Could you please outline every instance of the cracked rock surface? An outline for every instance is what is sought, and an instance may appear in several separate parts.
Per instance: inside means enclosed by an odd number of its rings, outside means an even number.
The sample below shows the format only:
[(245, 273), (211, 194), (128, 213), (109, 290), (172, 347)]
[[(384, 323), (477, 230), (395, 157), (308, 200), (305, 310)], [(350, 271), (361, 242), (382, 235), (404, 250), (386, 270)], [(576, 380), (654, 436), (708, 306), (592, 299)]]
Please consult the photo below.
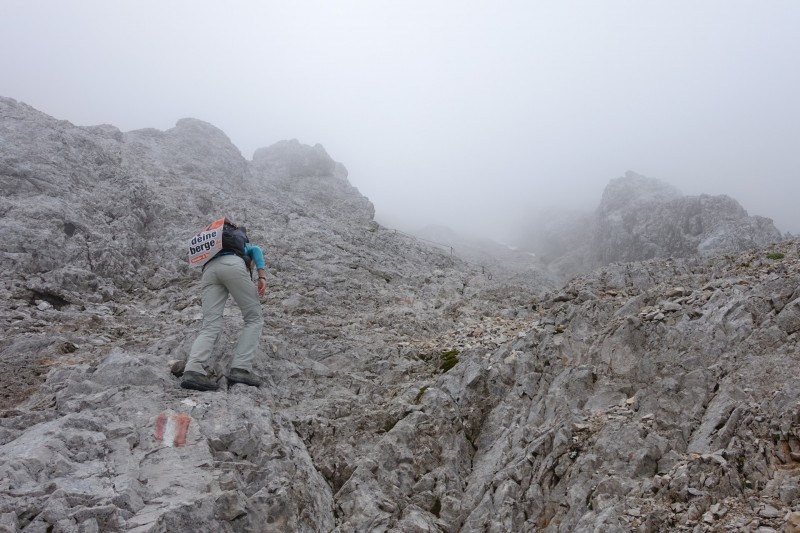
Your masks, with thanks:
[[(797, 240), (743, 252), (608, 265), (556, 287), (534, 266), (488, 276), (473, 264), (374, 223), (372, 205), (349, 184), (345, 168), (317, 147), (288, 140), (260, 150), (248, 162), (217, 128), (195, 119), (181, 120), (172, 130), (121, 132), (111, 126), (77, 127), (0, 97), (0, 207), (8, 237), (0, 259), (0, 360), (5, 371), (0, 378), (0, 532), (186, 531), (366, 531), (475, 532), (482, 531), (796, 531), (800, 521), (800, 348), (800, 260)], [(246, 223), (251, 240), (265, 248), (269, 280), (263, 305), (265, 327), (254, 369), (268, 381), (261, 389), (227, 384), (225, 376), (242, 321), (237, 308), (229, 303), (216, 366), (220, 392), (183, 391), (169, 369), (186, 355), (200, 325), (199, 274), (186, 266), (184, 244), (194, 233), (222, 213)]]

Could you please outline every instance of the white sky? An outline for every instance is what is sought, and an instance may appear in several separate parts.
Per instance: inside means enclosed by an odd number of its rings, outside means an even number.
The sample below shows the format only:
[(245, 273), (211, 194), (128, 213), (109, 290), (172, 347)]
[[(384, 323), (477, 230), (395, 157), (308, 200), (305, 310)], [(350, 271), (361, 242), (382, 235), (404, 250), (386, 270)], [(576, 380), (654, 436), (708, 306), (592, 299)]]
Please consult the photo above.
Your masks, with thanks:
[(170, 129), (179, 118), (195, 116), (222, 129), (249, 160), (256, 148), (294, 137), (309, 145), (320, 143), (350, 170), (350, 182), (374, 202), (380, 222), (407, 228), (434, 222), (498, 237), (537, 206), (564, 205), (594, 209), (607, 182), (629, 170), (670, 182), (687, 194), (729, 194), (753, 214), (770, 216), (782, 231), (800, 232), (800, 1), (793, 0), (411, 1), (348, 0), (214, 1), (192, 0), (0, 0), (0, 93), (79, 125), (110, 123), (125, 131), (147, 127)]

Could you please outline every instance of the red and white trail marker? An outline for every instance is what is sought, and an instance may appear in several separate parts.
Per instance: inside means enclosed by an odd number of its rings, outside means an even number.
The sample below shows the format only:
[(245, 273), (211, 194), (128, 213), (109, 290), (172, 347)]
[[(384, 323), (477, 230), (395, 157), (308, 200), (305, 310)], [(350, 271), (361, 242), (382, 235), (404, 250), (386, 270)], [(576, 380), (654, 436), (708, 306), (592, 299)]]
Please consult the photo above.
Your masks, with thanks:
[(155, 427), (155, 439), (161, 442), (168, 447), (182, 447), (186, 444), (186, 440), (189, 426), (192, 418), (186, 414), (176, 414), (168, 415), (163, 412), (157, 416)]

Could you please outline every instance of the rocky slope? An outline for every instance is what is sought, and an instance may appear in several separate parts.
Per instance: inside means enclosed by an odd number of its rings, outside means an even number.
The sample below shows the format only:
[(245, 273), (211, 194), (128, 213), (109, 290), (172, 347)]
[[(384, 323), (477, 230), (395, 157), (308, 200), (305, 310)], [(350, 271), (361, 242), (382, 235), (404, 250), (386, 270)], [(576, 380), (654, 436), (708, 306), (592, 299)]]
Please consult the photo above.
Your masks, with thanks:
[[(372, 222), (372, 205), (347, 182), (346, 171), (321, 149), (287, 141), (259, 151), (247, 162), (217, 128), (196, 120), (182, 120), (172, 130), (121, 132), (110, 126), (78, 128), (8, 99), (0, 99), (0, 209), (9, 237), (0, 259), (0, 303), (3, 410), (0, 416), (0, 531), (445, 531), (789, 531), (800, 515), (800, 382), (792, 371), (800, 358), (800, 260), (797, 241), (730, 255), (616, 264), (572, 280), (558, 292), (525, 278), (490, 279), (473, 266)], [(199, 327), (198, 274), (185, 266), (184, 240), (223, 212), (246, 223), (252, 240), (265, 246), (270, 278), (264, 309), (266, 327), (256, 368), (270, 382), (259, 390), (238, 385), (210, 394), (183, 390), (169, 371), (170, 361), (183, 358)], [(223, 375), (242, 319), (232, 305), (218, 349), (224, 355), (217, 371)]]

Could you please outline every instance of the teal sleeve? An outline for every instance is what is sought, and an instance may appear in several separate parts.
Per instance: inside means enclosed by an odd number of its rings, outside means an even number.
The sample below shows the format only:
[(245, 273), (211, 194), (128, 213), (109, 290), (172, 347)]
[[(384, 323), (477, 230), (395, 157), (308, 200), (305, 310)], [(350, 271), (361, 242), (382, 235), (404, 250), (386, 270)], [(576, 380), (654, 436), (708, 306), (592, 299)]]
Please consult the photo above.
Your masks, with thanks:
[(257, 269), (265, 269), (265, 265), (263, 253), (260, 247), (247, 244), (245, 251), (246, 255), (252, 258), (254, 262)]

